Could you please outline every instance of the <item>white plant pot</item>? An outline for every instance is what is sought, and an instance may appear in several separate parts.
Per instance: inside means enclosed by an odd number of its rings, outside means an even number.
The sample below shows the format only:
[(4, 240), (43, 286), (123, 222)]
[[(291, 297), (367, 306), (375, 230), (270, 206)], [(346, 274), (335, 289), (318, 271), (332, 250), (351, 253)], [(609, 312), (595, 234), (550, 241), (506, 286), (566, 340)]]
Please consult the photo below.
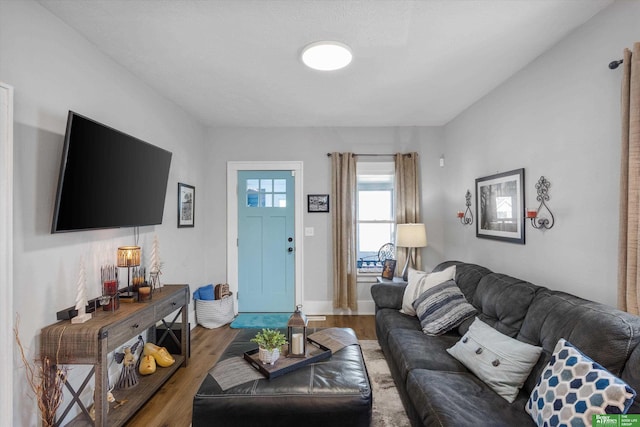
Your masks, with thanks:
[(259, 349), (259, 357), (260, 361), (264, 364), (268, 364), (273, 365), (277, 361), (280, 356), (280, 349), (278, 348), (271, 350), (267, 350), (261, 347)]

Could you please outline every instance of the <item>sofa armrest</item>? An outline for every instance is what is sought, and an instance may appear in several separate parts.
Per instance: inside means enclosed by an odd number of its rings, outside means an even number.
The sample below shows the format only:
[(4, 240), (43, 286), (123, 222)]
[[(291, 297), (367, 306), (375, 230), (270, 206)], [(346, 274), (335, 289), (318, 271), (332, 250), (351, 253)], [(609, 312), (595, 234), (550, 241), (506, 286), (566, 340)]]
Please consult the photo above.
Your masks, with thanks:
[(376, 284), (371, 287), (371, 293), (376, 307), (376, 311), (381, 308), (401, 309), (404, 292), (407, 285), (405, 284)]

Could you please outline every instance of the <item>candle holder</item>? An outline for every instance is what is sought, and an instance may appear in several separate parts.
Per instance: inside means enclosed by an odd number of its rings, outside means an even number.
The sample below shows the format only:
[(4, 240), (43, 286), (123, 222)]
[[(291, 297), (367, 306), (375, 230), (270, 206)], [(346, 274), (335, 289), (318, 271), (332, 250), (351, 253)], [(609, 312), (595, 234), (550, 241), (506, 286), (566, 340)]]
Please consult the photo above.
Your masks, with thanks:
[(459, 218), (462, 225), (469, 225), (473, 224), (473, 215), (471, 209), (470, 210), (471, 204), (471, 194), (469, 190), (467, 190), (465, 195), (465, 199), (466, 211), (457, 211), (457, 217)]
[(540, 203), (537, 209), (526, 209), (526, 218), (530, 220), (533, 227), (537, 229), (551, 229), (555, 224), (555, 218), (546, 203), (550, 198), (548, 191), (551, 184), (544, 176), (541, 176), (536, 185), (537, 195), (536, 200)]
[(307, 339), (307, 331), (308, 319), (300, 310), (303, 305), (297, 305), (295, 311), (288, 321), (287, 326), (288, 350), (287, 357), (304, 358), (307, 356), (307, 347), (306, 343)]

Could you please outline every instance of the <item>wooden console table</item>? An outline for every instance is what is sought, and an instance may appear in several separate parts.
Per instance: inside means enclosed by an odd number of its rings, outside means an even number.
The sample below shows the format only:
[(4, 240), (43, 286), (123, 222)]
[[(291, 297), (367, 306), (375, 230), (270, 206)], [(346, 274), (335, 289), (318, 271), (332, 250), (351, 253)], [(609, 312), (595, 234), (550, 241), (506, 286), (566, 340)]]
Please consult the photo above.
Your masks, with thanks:
[[(73, 397), (64, 409), (59, 409), (56, 425), (60, 425), (75, 403), (79, 406), (82, 412), (67, 425), (92, 425), (87, 408), (78, 398), (93, 375), (95, 386), (95, 426), (121, 426), (163, 385), (180, 366), (187, 366), (188, 358), (188, 317), (189, 289), (188, 285), (166, 285), (154, 292), (152, 301), (141, 303), (122, 303), (117, 311), (113, 312), (100, 309), (93, 313), (93, 318), (82, 324), (73, 324), (69, 321), (62, 321), (41, 329), (41, 354), (60, 364), (70, 364), (93, 365), (92, 369), (76, 391), (67, 381), (66, 385)], [(119, 350), (122, 345), (148, 330), (147, 339), (151, 342), (155, 341), (155, 327), (159, 321), (167, 327), (168, 336), (181, 345), (181, 355), (173, 355), (177, 362), (167, 368), (158, 367), (154, 374), (146, 376), (139, 376), (139, 384), (129, 390), (113, 390), (118, 401), (127, 400), (125, 404), (108, 410), (107, 394), (109, 385), (107, 354), (115, 350)], [(181, 341), (172, 332), (172, 326), (181, 316)], [(168, 323), (163, 319), (175, 312), (173, 320)], [(116, 382), (118, 378), (112, 378), (112, 383)]]

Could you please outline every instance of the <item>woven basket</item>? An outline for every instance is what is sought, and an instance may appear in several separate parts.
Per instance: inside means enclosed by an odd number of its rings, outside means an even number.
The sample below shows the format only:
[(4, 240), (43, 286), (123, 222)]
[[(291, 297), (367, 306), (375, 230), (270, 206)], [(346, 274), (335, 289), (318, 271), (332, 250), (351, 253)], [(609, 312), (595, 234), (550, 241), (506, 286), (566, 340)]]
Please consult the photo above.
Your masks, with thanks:
[(231, 322), (234, 318), (234, 306), (232, 294), (219, 300), (195, 300), (195, 310), (197, 323), (208, 329), (220, 327)]

